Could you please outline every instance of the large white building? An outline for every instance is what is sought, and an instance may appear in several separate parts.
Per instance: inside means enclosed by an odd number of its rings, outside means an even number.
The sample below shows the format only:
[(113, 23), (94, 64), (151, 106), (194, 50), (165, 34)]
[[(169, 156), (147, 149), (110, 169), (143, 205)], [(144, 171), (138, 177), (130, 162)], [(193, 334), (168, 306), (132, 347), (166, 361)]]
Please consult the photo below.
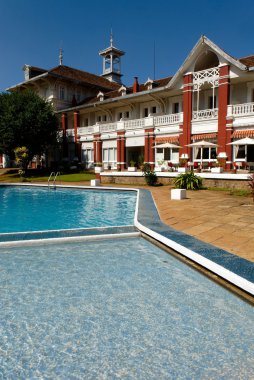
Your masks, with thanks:
[[(103, 59), (103, 74), (99, 76), (64, 66), (60, 60), (60, 65), (49, 71), (25, 65), (25, 81), (9, 89), (14, 90), (26, 88), (33, 88), (42, 96), (52, 101), (58, 113), (61, 113), (63, 141), (63, 158), (67, 157), (70, 161), (75, 158), (89, 166), (102, 161), (104, 166), (124, 170), (131, 160), (137, 163), (147, 162), (156, 167), (166, 163), (178, 164), (180, 159), (186, 159), (194, 163), (212, 164), (219, 160), (228, 170), (235, 164), (244, 166), (254, 162), (254, 146), (251, 140), (234, 145), (229, 144), (244, 138), (254, 138), (254, 56), (235, 59), (206, 37), (202, 36), (174, 76), (156, 80), (149, 79), (143, 84), (138, 84), (138, 78), (135, 78), (133, 86), (127, 87), (121, 83), (121, 58), (125, 53), (114, 47), (112, 39), (109, 48), (99, 52)], [(217, 144), (217, 147), (196, 148), (188, 145), (203, 140)], [(176, 144), (180, 148), (155, 148), (156, 145), (166, 142)]]

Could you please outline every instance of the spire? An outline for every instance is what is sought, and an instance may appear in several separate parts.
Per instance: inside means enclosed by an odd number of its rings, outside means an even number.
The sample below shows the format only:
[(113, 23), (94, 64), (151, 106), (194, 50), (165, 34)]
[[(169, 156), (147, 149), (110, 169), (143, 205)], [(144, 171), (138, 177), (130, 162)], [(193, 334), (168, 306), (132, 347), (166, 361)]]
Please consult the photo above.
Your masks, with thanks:
[(63, 63), (63, 51), (62, 46), (59, 51), (59, 65), (62, 65)]
[(110, 40), (110, 47), (113, 47), (113, 34), (112, 29), (111, 27)]

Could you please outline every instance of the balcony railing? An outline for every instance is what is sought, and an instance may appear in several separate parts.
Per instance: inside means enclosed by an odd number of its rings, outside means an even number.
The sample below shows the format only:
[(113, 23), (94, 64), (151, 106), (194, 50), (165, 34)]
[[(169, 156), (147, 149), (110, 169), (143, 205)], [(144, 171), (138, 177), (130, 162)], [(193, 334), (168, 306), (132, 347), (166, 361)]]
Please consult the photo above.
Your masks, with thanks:
[(212, 109), (210, 109), (195, 111), (193, 111), (192, 116), (192, 120), (194, 121), (205, 120), (214, 119), (218, 118), (218, 109), (216, 108)]
[(236, 117), (239, 116), (243, 116), (254, 115), (254, 103), (252, 102), (253, 103), (248, 103), (232, 105), (228, 106), (228, 116), (231, 115)]
[(116, 131), (117, 129), (117, 122), (113, 123), (102, 124), (99, 126), (99, 130), (101, 133), (108, 132)]
[[(96, 133), (101, 133), (114, 132), (118, 130), (131, 130), (140, 129), (148, 127), (154, 127), (170, 125), (177, 124), (183, 121), (183, 113), (178, 113), (176, 114), (162, 115), (158, 116), (154, 116), (150, 115), (149, 117), (137, 119), (129, 120), (122, 120), (117, 122), (100, 124), (99, 122), (93, 126), (86, 127), (82, 127), (78, 128), (78, 134), (82, 136), (89, 135)], [(69, 136), (74, 135), (73, 129), (68, 129)]]
[(143, 117), (142, 119), (126, 120), (124, 122), (124, 129), (127, 130), (133, 129), (142, 128), (145, 126), (145, 120)]
[(177, 113), (175, 114), (163, 115), (159, 116), (155, 116), (154, 119), (154, 126), (161, 126), (165, 125), (179, 123), (177, 122), (182, 122), (183, 118), (183, 113)]

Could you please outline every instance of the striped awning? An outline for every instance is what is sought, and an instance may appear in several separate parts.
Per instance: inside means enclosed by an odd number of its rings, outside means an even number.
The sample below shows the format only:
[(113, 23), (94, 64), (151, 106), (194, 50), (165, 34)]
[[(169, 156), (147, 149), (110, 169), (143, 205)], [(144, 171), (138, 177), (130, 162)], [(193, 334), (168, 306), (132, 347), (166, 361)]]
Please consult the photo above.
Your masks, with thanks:
[(157, 143), (155, 144), (163, 143), (167, 143), (165, 142), (172, 143), (178, 143), (179, 141), (179, 136), (168, 136), (164, 137), (156, 137), (155, 142)]
[(232, 138), (236, 138), (236, 139), (240, 138), (249, 137), (254, 137), (254, 129), (250, 130), (238, 130), (233, 132), (231, 136)]
[(215, 139), (217, 138), (217, 133), (203, 133), (205, 134), (200, 134), (192, 135), (192, 140), (200, 140)]

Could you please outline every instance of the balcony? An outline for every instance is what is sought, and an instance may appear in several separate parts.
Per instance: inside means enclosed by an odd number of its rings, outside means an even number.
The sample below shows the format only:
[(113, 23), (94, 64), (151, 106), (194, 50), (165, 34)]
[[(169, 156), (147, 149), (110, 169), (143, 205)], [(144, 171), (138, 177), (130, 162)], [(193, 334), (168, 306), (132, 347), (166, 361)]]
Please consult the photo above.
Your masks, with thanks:
[(253, 102), (251, 103), (246, 103), (233, 105), (229, 105), (228, 107), (227, 114), (228, 118), (232, 117), (233, 121), (233, 126), (237, 127), (238, 126), (244, 126), (253, 125), (254, 121), (254, 104)]
[[(78, 128), (78, 135), (83, 136), (92, 135), (96, 133), (110, 133), (115, 132), (119, 130), (123, 130), (127, 131), (147, 128), (163, 126), (170, 126), (177, 125), (183, 121), (183, 113), (176, 113), (178, 114), (161, 115), (157, 116), (151, 115), (145, 118), (136, 119), (128, 120), (121, 120), (117, 122), (105, 123), (98, 123), (93, 126), (86, 127), (82, 127)], [(69, 130), (70, 135), (73, 133)]]

